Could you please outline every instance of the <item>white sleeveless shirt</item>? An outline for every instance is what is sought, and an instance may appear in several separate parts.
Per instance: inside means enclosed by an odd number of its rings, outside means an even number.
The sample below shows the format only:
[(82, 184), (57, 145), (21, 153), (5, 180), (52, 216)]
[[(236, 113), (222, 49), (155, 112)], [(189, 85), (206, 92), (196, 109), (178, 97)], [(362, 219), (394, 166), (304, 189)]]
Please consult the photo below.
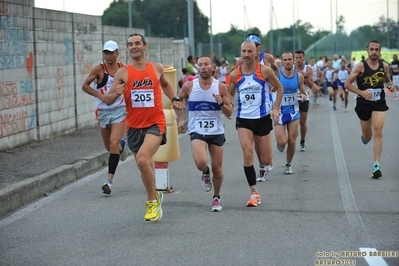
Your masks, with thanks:
[[(108, 94), (112, 86), (114, 79), (114, 77), (109, 74), (105, 64), (101, 63), (104, 73), (103, 79), (101, 83), (102, 84), (98, 84), (96, 79), (94, 82), (94, 89), (104, 95)], [(108, 105), (105, 103), (101, 101), (102, 100), (94, 96), (95, 104), (96, 104), (98, 109), (102, 110), (107, 109), (112, 109), (116, 107), (125, 106), (125, 102), (123, 94), (118, 97), (118, 98), (112, 105)], [(120, 67), (124, 66), (122, 64), (118, 62), (118, 66)]]
[[(310, 96), (309, 91), (309, 87), (306, 85), (305, 78), (304, 81), (305, 90), (308, 94), (307, 99), (306, 97), (305, 101), (309, 101), (310, 97), (309, 94)], [(309, 65), (304, 65), (304, 67), (302, 71), (302, 72), (307, 73), (307, 67), (308, 69)], [(298, 101), (302, 101), (302, 98), (300, 97), (299, 96)], [(307, 77), (310, 78), (312, 77)], [(295, 67), (294, 68), (295, 70)]]
[(201, 88), (199, 83), (199, 79), (195, 79), (193, 82), (193, 87), (188, 99), (188, 105), (189, 109), (188, 118), (188, 133), (196, 133), (202, 135), (215, 135), (224, 134), (224, 122), (223, 117), (222, 110), (213, 96), (213, 94), (219, 94), (219, 81), (213, 78), (213, 83), (209, 89), (205, 90)]

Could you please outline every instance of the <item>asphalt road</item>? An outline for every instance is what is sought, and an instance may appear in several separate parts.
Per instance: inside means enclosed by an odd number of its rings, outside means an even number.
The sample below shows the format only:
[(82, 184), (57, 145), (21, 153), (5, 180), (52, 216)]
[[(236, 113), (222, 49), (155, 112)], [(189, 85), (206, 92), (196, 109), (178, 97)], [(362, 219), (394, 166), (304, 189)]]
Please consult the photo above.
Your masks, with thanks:
[[(274, 170), (268, 174), (266, 182), (257, 184), (263, 203), (257, 208), (244, 207), (250, 193), (242, 165), (242, 155), (233, 120), (226, 120), (226, 138), (224, 164), (225, 179), (222, 190), (222, 201), (223, 211), (219, 213), (210, 213), (212, 194), (203, 191), (200, 185), (200, 173), (195, 167), (191, 154), (189, 137), (185, 134), (180, 137), (181, 159), (169, 164), (170, 183), (175, 189), (174, 193), (166, 194), (163, 205), (164, 215), (159, 223), (143, 222), (145, 192), (136, 166), (132, 156), (118, 167), (111, 196), (102, 193), (101, 186), (106, 176), (106, 169), (102, 169), (27, 207), (0, 221), (0, 265), (315, 265), (320, 262), (326, 263), (337, 258), (344, 265), (399, 265), (399, 181), (398, 162), (399, 102), (388, 99), (390, 110), (387, 114), (384, 132), (384, 144), (381, 166), (384, 176), (379, 180), (370, 179), (373, 161), (372, 142), (367, 145), (361, 144), (359, 120), (353, 110), (354, 100), (351, 93), (349, 114), (339, 107), (335, 113), (327, 98), (321, 98), (319, 107), (311, 104), (308, 120), (307, 151), (301, 153), (298, 148), (292, 164), (294, 175), (284, 175), (282, 166), (285, 162), (285, 153), (280, 153), (274, 148)], [(394, 256), (375, 257), (363, 256), (371, 251), (396, 251), (383, 254)]]

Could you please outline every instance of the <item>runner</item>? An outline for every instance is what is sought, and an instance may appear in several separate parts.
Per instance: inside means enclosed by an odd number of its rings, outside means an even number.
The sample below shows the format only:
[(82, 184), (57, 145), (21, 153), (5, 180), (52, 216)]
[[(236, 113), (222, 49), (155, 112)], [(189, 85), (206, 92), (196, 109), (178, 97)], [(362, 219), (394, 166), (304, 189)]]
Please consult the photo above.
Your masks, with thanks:
[(159, 63), (151, 63), (146, 61), (146, 53), (148, 45), (143, 35), (138, 34), (131, 34), (128, 39), (128, 50), (132, 60), (132, 64), (124, 67), (117, 71), (111, 90), (105, 99), (105, 103), (109, 105), (113, 103), (123, 94), (126, 100), (127, 120), (127, 138), (128, 145), (134, 156), (137, 166), (141, 173), (141, 177), (147, 193), (146, 212), (144, 216), (144, 220), (158, 222), (162, 216), (162, 206), (163, 195), (161, 191), (156, 191), (155, 182), (155, 176), (152, 159), (160, 146), (166, 143), (166, 122), (162, 102), (162, 91), (172, 101), (174, 109), (183, 109), (183, 104), (178, 97), (174, 95), (174, 91), (165, 76), (163, 66)]
[[(300, 94), (301, 100), (305, 101), (308, 95), (304, 85), (304, 77), (293, 69), (294, 62), (292, 52), (285, 52), (282, 56), (282, 63), (283, 67), (280, 71), (279, 79), (284, 89), (280, 111), (280, 120), (275, 128), (275, 134), (277, 142), (277, 148), (280, 152), (284, 151), (286, 145), (288, 144), (286, 156), (285, 171), (286, 174), (292, 174), (293, 172), (291, 167), (291, 163), (295, 153), (296, 137), (297, 139), (300, 114), (299, 107), (298, 94)], [(286, 130), (288, 134), (287, 138)]]
[(337, 85), (342, 103), (341, 107), (345, 107), (345, 112), (348, 112), (348, 107), (347, 109), (348, 103), (348, 96), (349, 92), (345, 87), (345, 83), (351, 71), (350, 69), (346, 67), (346, 60), (342, 59), (340, 63), (340, 69), (339, 69), (335, 71), (337, 79), (336, 78)]
[[(255, 207), (262, 202), (256, 186), (256, 172), (253, 163), (253, 148), (254, 144), (259, 146), (261, 164), (266, 165), (271, 164), (272, 150), (270, 136), (268, 136), (273, 127), (272, 117), (276, 125), (279, 121), (279, 110), (282, 98), (282, 86), (270, 68), (262, 65), (256, 60), (257, 52), (255, 43), (251, 41), (244, 41), (241, 46), (241, 55), (244, 62), (241, 66), (232, 71), (230, 76), (229, 92), (233, 100), (237, 89), (238, 95), (238, 101), (236, 125), (244, 158), (244, 171), (251, 190), (251, 195), (250, 199), (247, 203), (247, 207)], [(271, 94), (269, 83), (277, 90), (276, 100), (273, 107), (270, 96)]]
[[(188, 99), (189, 112), (188, 125), (188, 131), (190, 135), (192, 155), (197, 168), (202, 172), (201, 179), (201, 183), (204, 190), (208, 192), (212, 189), (212, 183), (210, 177), (210, 168), (207, 164), (208, 160), (207, 155), (207, 150), (209, 150), (211, 161), (212, 177), (214, 192), (211, 211), (218, 212), (222, 210), (220, 195), (221, 188), (224, 176), (222, 171), (223, 155), (223, 145), (225, 141), (223, 113), (228, 117), (232, 115), (233, 106), (230, 102), (230, 97), (226, 85), (211, 76), (214, 69), (211, 58), (207, 57), (200, 57), (198, 61), (199, 71), (200, 77), (193, 81), (187, 82), (179, 93), (179, 97), (182, 101)], [(181, 132), (184, 132), (184, 118), (182, 110), (178, 110), (178, 114), (179, 122), (178, 127)]]
[[(381, 46), (378, 41), (373, 40), (368, 43), (367, 48), (368, 58), (358, 63), (355, 67), (353, 71), (349, 76), (345, 83), (345, 88), (358, 95), (355, 110), (360, 120), (361, 128), (361, 141), (366, 145), (374, 136), (374, 144), (373, 148), (374, 154), (374, 160), (372, 178), (377, 179), (383, 176), (380, 166), (380, 162), (383, 143), (383, 136), (382, 132), (385, 121), (386, 112), (389, 108), (386, 104), (384, 86), (384, 80), (388, 85), (388, 89), (392, 92), (395, 90), (389, 75), (389, 68), (388, 64), (379, 59), (381, 51)], [(356, 79), (357, 87), (352, 84)]]
[[(304, 50), (297, 50), (295, 53), (295, 66), (294, 70), (301, 74), (304, 79), (305, 88), (308, 96), (309, 92), (309, 88), (313, 88), (313, 73), (312, 68), (308, 67), (305, 63), (306, 59)], [(306, 151), (306, 145), (305, 140), (307, 132), (307, 119), (309, 107), (309, 95), (303, 102), (302, 98), (298, 98), (299, 102), (300, 118), (300, 134), (301, 138), (300, 143), (300, 151)]]
[[(108, 162), (108, 175), (102, 187), (103, 193), (107, 194), (111, 194), (111, 188), (113, 184), (113, 180), (119, 160), (124, 161), (127, 157), (127, 150), (126, 139), (122, 138), (124, 133), (125, 127), (126, 110), (124, 97), (122, 95), (110, 106), (104, 103), (105, 97), (109, 91), (113, 83), (115, 74), (120, 67), (122, 67), (122, 63), (117, 61), (119, 54), (117, 42), (110, 40), (105, 43), (103, 47), (104, 62), (98, 65), (93, 68), (82, 86), (82, 90), (95, 97), (94, 99), (97, 106), (95, 113), (101, 133), (105, 149), (110, 152)], [(94, 87), (90, 86), (94, 81)]]

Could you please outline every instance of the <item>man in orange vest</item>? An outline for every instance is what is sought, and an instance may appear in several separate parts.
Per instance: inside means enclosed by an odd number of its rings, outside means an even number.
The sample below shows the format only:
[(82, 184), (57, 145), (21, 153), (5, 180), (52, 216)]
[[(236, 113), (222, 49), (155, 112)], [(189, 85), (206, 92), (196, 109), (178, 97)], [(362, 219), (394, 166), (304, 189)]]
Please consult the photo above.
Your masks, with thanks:
[(124, 95), (126, 103), (127, 115), (126, 119), (127, 137), (128, 146), (135, 156), (136, 163), (141, 173), (141, 177), (147, 193), (146, 210), (144, 217), (144, 221), (149, 221), (158, 222), (162, 216), (162, 210), (161, 206), (163, 198), (162, 192), (156, 191), (155, 180), (155, 175), (152, 163), (152, 158), (162, 144), (166, 144), (166, 120), (163, 112), (162, 95), (162, 91), (172, 101), (174, 109), (183, 109), (183, 104), (175, 94), (171, 86), (168, 82), (164, 74), (163, 66), (159, 63), (146, 62), (146, 53), (148, 45), (143, 35), (137, 34), (131, 34), (128, 39), (128, 47), (129, 53), (132, 59), (132, 64), (124, 67), (117, 71), (111, 90), (105, 99), (105, 103), (112, 104), (120, 95)]

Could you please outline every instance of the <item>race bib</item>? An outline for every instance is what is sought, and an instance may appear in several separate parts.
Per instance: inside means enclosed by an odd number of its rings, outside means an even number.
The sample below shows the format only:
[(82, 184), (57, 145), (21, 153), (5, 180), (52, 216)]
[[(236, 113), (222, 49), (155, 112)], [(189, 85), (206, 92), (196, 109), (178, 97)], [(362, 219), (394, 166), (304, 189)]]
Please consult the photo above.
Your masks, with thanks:
[(284, 106), (295, 105), (298, 100), (298, 98), (297, 94), (284, 94), (283, 96), (281, 105)]
[(381, 97), (380, 97), (382, 89), (381, 88), (378, 88), (374, 89), (368, 89), (368, 91), (372, 93), (372, 98), (368, 101), (377, 101), (381, 99)]
[(261, 105), (261, 93), (260, 89), (256, 88), (252, 88), (254, 89), (247, 89), (240, 92), (240, 100), (243, 106), (249, 106), (251, 105), (253, 106), (257, 106)]
[(131, 93), (132, 107), (138, 107), (145, 108), (154, 107), (154, 92), (151, 88), (151, 90), (132, 90)]
[(217, 121), (216, 117), (199, 117), (195, 119), (195, 129), (196, 133), (201, 134), (212, 134), (217, 132)]

